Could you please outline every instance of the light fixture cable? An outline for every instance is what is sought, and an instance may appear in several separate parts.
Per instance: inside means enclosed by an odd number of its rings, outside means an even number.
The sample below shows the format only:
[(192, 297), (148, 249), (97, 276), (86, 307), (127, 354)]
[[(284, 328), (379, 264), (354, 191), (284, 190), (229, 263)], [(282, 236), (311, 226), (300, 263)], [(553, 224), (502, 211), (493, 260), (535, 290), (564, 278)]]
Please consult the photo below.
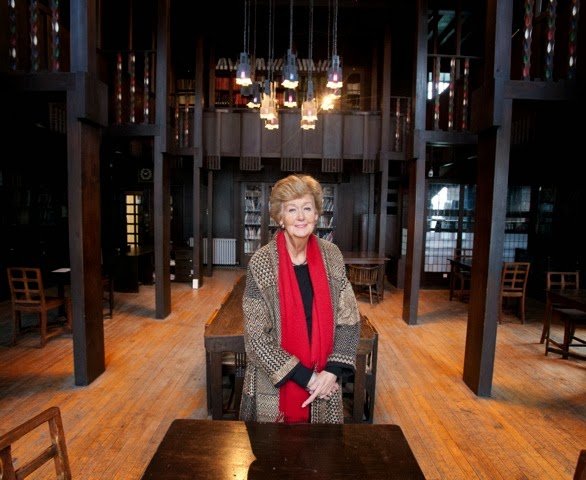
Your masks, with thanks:
[(302, 104), (301, 119), (301, 128), (306, 130), (311, 129), (315, 129), (315, 122), (317, 119), (317, 105), (314, 97), (312, 76), (313, 64), (312, 51), (313, 53), (313, 0), (310, 0), (309, 19), (308, 61), (308, 75), (306, 99)]

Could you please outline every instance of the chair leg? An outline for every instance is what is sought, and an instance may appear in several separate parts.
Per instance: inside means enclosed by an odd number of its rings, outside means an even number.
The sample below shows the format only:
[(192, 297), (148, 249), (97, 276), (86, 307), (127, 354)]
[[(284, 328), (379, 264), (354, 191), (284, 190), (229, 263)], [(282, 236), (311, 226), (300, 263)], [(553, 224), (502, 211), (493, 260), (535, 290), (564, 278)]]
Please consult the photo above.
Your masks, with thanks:
[(13, 327), (12, 343), (13, 347), (16, 343), (17, 337), (20, 331), (21, 319), (21, 313), (18, 311), (14, 311), (13, 313), (14, 329)]
[(563, 347), (562, 349), (564, 353), (563, 352), (562, 358), (564, 359), (568, 359), (569, 346), (571, 342), (572, 334), (572, 326), (569, 321), (565, 321), (564, 328)]
[(369, 290), (369, 297), (371, 306), (373, 306), (372, 295), (372, 286), (370, 285), (368, 286)]
[(39, 314), (40, 318), (40, 326), (41, 336), (40, 347), (43, 348), (45, 347), (47, 339), (47, 312), (43, 312)]
[(71, 299), (68, 299), (66, 307), (66, 316), (68, 332), (72, 334), (72, 303)]
[(549, 314), (546, 310), (546, 313), (544, 319), (542, 331), (540, 339), (540, 344), (543, 344), (545, 340), (547, 332), (549, 329), (550, 323)]

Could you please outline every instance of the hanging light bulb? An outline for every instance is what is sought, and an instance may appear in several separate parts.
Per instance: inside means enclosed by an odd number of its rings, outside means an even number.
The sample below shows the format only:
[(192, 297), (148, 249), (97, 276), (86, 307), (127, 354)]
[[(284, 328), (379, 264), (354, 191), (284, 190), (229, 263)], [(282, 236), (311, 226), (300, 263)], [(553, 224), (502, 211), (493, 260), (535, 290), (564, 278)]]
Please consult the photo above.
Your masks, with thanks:
[(254, 82), (250, 88), (251, 88), (250, 100), (247, 104), (248, 109), (249, 108), (260, 108), (261, 104), (261, 101), (260, 96), (261, 96), (259, 84), (258, 82)]
[(283, 69), (283, 79), (282, 86), (289, 89), (293, 89), (297, 88), (298, 84), (298, 75), (296, 63), (296, 56), (288, 49)]
[(338, 97), (332, 93), (328, 93), (330, 94), (327, 94), (323, 97), (322, 102), (321, 109), (324, 110), (330, 110), (334, 108), (335, 106), (335, 101), (340, 97)]
[(284, 105), (289, 108), (293, 108), (297, 107), (297, 98), (296, 91), (291, 89), (289, 89), (285, 92), (285, 96)]
[(306, 130), (315, 128), (315, 121), (317, 121), (317, 103), (314, 97), (312, 74), (313, 62), (312, 58), (313, 38), (313, 0), (310, 0), (309, 28), (308, 57), (309, 66), (308, 67), (308, 74), (306, 98), (301, 107), (301, 128)]
[(282, 87), (289, 89), (295, 89), (298, 85), (298, 75), (296, 63), (296, 56), (293, 52), (293, 0), (290, 0), (290, 23), (289, 44), (289, 48), (287, 51), (283, 68), (283, 76)]
[(240, 58), (236, 73), (236, 84), (243, 86), (247, 86), (252, 84), (251, 73), (251, 68), (248, 50), (249, 20), (250, 0), (244, 0), (244, 39), (243, 52), (240, 53)]
[(333, 89), (340, 89), (343, 85), (343, 81), (341, 64), (339, 56), (337, 54), (337, 31), (338, 9), (338, 0), (334, 0), (334, 15), (333, 26), (332, 59), (330, 68), (328, 71), (328, 78), (327, 87)]
[(338, 89), (343, 86), (342, 73), (342, 69), (340, 64), (340, 60), (338, 55), (332, 55), (332, 64), (328, 72), (328, 78), (327, 87), (333, 89)]
[(251, 67), (248, 54), (243, 51), (240, 55), (240, 61), (237, 67), (236, 80), (236, 84), (243, 86), (248, 86), (252, 84), (251, 73)]
[(265, 121), (265, 128), (269, 130), (274, 130), (279, 128), (279, 121), (278, 116), (275, 116)]
[(262, 97), (260, 108), (260, 118), (263, 119), (268, 120), (274, 117), (275, 114), (273, 100), (271, 95), (270, 80), (266, 79), (264, 82), (264, 91)]

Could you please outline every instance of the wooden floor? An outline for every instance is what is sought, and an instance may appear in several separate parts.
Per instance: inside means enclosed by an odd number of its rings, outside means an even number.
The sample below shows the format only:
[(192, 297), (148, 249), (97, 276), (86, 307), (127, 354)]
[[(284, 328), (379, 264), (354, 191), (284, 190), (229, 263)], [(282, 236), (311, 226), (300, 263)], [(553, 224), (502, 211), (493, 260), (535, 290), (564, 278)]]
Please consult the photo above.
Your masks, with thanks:
[[(462, 381), (467, 305), (457, 301), (449, 302), (447, 290), (421, 290), (418, 325), (408, 327), (401, 318), (402, 291), (388, 286), (382, 303), (371, 307), (366, 297), (359, 297), (360, 307), (379, 331), (379, 353), (374, 422), (400, 424), (427, 479), (571, 479), (580, 449), (586, 448), (586, 361), (561, 359), (556, 355), (544, 356), (544, 346), (539, 344), (543, 304), (529, 300), (526, 325), (509, 315), (498, 329), (492, 396), (488, 398), (477, 397)], [(61, 407), (74, 479), (139, 479), (171, 421), (178, 417), (207, 418), (203, 336), (205, 322), (244, 270), (217, 268), (199, 290), (192, 290), (189, 284), (172, 284), (172, 314), (164, 320), (154, 320), (154, 286), (141, 286), (140, 294), (117, 293), (114, 318), (105, 320), (106, 371), (88, 387), (74, 386), (71, 334), (51, 339), (43, 350), (37, 347), (37, 335), (26, 336), (14, 347), (8, 346), (11, 328), (9, 303), (0, 303), (0, 434), (50, 405)], [(52, 478), (46, 469), (44, 475), (30, 478)]]

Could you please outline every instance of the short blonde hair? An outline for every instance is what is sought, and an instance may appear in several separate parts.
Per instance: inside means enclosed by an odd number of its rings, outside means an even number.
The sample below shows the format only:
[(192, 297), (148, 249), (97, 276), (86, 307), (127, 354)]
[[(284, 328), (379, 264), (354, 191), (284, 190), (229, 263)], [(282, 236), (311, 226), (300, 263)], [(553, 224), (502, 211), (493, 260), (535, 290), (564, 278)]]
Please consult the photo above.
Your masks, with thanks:
[(315, 207), (318, 215), (321, 215), (323, 211), (323, 191), (319, 182), (309, 175), (299, 174), (292, 174), (278, 181), (272, 188), (270, 198), (270, 208), (269, 212), (270, 216), (276, 223), (280, 223), (283, 203), (300, 198), (308, 194), (312, 196), (314, 201)]

